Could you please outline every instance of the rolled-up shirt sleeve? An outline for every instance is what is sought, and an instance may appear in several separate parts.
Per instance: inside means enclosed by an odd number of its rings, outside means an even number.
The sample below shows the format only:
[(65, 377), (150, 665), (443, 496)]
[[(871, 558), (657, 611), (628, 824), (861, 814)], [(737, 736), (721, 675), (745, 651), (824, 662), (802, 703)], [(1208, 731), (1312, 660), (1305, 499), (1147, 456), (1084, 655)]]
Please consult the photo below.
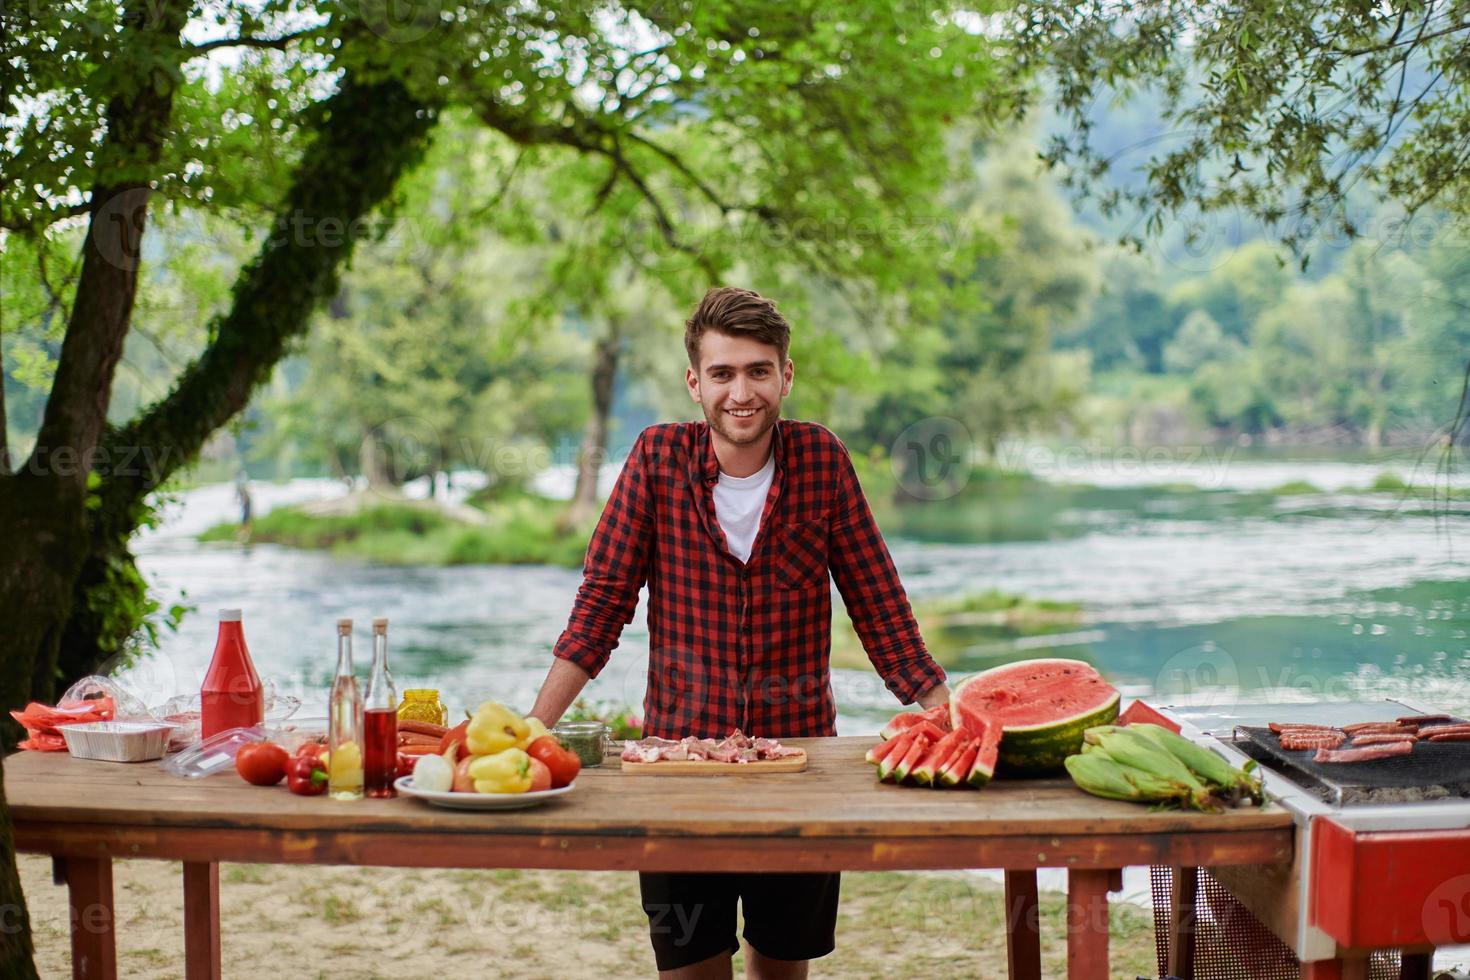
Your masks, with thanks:
[(645, 450), (646, 434), (641, 434), (630, 452), (591, 538), (584, 562), (584, 574), (567, 625), (554, 646), (553, 655), (579, 665), (595, 678), (606, 664), (623, 631), (636, 612), (640, 589), (647, 580), (654, 525), (649, 463)]
[(831, 571), (854, 627), (874, 668), (901, 703), (910, 704), (947, 677), (944, 671), (928, 653), (895, 566), (863, 492), (848, 452), (840, 451), (835, 503), (830, 521), (829, 560)]

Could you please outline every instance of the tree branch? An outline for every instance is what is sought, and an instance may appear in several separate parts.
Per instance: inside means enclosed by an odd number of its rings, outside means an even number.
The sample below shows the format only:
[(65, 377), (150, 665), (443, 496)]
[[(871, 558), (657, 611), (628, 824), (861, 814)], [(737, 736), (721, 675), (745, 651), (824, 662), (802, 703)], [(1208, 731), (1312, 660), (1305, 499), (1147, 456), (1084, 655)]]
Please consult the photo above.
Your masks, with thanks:
[(292, 339), (305, 332), (317, 307), (337, 291), (340, 274), (358, 240), (370, 231), (366, 218), (387, 199), (403, 174), (421, 159), (437, 112), (413, 97), (397, 80), (362, 84), (349, 74), (329, 101), (279, 212), (273, 232), (236, 281), (231, 308), (216, 324), (213, 343), (180, 376), (169, 396), (110, 437), (106, 445), (114, 458), (143, 458), (145, 465), (115, 476), (105, 485), (98, 534), (106, 535), (108, 521), (125, 530), (132, 508), (171, 473), (195, 457), (211, 434), (245, 407), (256, 388), (267, 379)]
[(1349, 57), (1357, 57), (1387, 51), (1404, 44), (1416, 47), (1423, 42), (1470, 29), (1470, 22), (1462, 22), (1435, 32), (1427, 34), (1419, 33), (1412, 40), (1406, 41), (1398, 40), (1396, 31), (1394, 37), (1380, 44), (1361, 48), (1341, 48), (1334, 46), (1328, 46), (1327, 50)]
[(223, 47), (243, 47), (263, 49), (285, 50), (292, 42), (316, 34), (319, 28), (308, 28), (274, 38), (266, 38), (246, 36), (230, 38), (220, 38), (186, 46), (185, 50), (191, 58)]
[[(63, 447), (85, 459), (96, 446), (105, 423), (115, 369), (130, 322), (138, 284), (141, 239), (151, 190), (146, 180), (135, 177), (118, 180), (115, 171), (100, 173), (90, 195), (93, 208), (83, 251), (82, 268), (55, 375), (37, 437), (35, 453), (47, 453)], [(170, 120), (174, 87), (163, 64), (179, 50), (179, 36), (187, 17), (187, 4), (150, 0), (149, 16), (125, 18), (125, 42), (154, 57), (156, 65), (146, 81), (107, 103), (104, 155), (117, 159), (120, 166), (157, 163)], [(71, 467), (54, 478), (71, 483), (74, 492), (86, 483), (87, 467)]]

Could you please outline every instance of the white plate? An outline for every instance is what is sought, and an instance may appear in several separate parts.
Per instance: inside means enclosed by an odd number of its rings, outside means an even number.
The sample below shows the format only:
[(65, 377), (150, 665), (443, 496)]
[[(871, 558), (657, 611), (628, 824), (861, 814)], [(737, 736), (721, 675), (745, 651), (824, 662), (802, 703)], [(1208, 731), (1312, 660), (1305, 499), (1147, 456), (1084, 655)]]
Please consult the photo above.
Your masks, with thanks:
[(394, 786), (402, 794), (422, 799), (431, 804), (447, 808), (470, 810), (511, 810), (531, 807), (568, 793), (575, 787), (575, 781), (565, 787), (536, 792), (497, 794), (431, 791), (417, 789), (413, 786), (412, 775), (406, 775), (395, 780)]

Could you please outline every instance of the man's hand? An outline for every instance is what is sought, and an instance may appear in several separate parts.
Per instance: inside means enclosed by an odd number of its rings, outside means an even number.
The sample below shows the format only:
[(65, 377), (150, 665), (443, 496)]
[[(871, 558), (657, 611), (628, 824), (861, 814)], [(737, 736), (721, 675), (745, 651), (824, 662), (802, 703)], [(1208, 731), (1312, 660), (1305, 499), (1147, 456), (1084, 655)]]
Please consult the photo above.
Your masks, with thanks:
[(922, 708), (928, 709), (949, 703), (950, 693), (947, 685), (941, 682), (920, 695), (917, 700)]

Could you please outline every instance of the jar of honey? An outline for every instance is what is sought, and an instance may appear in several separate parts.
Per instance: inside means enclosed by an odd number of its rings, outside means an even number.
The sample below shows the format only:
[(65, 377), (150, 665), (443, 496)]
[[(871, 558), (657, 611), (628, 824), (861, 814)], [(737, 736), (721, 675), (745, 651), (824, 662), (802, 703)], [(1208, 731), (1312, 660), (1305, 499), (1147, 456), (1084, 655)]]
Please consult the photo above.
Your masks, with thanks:
[(403, 698), (397, 709), (397, 717), (401, 720), (414, 720), (447, 727), (448, 715), (447, 708), (440, 699), (439, 691), (435, 689), (406, 689), (403, 693)]

